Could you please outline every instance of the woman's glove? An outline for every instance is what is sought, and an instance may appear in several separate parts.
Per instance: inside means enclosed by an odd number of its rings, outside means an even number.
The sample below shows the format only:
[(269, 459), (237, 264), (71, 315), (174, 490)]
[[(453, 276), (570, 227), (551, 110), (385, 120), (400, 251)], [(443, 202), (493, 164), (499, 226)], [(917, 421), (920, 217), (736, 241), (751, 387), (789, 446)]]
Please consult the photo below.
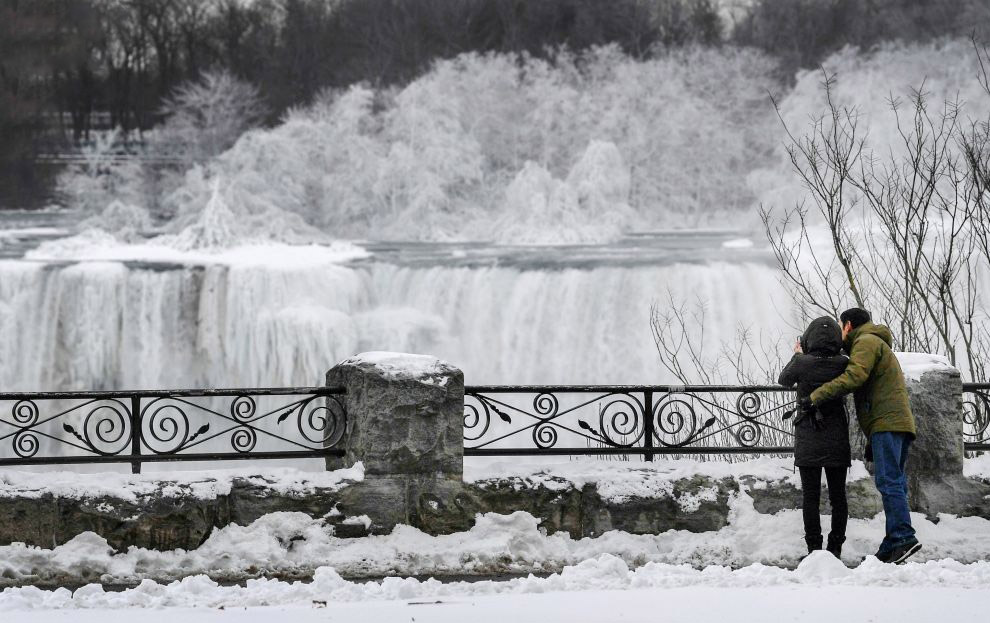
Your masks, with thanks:
[(866, 462), (873, 463), (873, 454), (871, 442), (867, 442), (864, 453), (864, 458)]
[(824, 420), (823, 415), (819, 409), (818, 409), (809, 397), (799, 399), (798, 407), (801, 413), (801, 419), (810, 418), (813, 429), (820, 430), (824, 427)]

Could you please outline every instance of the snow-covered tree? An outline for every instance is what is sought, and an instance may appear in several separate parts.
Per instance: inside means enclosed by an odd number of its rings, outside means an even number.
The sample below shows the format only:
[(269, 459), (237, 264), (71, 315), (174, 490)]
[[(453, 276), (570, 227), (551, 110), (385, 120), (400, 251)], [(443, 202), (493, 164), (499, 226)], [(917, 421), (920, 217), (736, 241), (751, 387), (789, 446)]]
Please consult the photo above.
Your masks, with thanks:
[(260, 123), (264, 116), (265, 110), (257, 88), (225, 71), (207, 71), (199, 79), (182, 84), (164, 103), (161, 110), (166, 117), (164, 124), (151, 134), (150, 142), (151, 150), (154, 154), (176, 157), (191, 164), (203, 163), (229, 149), (244, 132)]

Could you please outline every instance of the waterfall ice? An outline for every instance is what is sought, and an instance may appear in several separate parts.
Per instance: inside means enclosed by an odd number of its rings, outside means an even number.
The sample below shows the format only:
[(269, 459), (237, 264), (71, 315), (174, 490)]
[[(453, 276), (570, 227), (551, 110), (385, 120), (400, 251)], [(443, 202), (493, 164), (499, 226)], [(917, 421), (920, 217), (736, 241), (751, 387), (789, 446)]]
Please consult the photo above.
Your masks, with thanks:
[(786, 299), (772, 270), (760, 263), (723, 263), (557, 269), (447, 266), (408, 267), (385, 263), (267, 266), (262, 263), (196, 266), (166, 269), (113, 262), (86, 262), (68, 265), (6, 260), (0, 263), (0, 386), (10, 390), (129, 388), (193, 386), (275, 386), (319, 384), (327, 368), (358, 351), (381, 350), (429, 353), (462, 366), (468, 383), (655, 383), (672, 381), (658, 366), (650, 333), (649, 312), (652, 302), (663, 300), (665, 290), (696, 294), (710, 301), (713, 321), (706, 336), (707, 342), (732, 341), (738, 324), (763, 326), (780, 315), (778, 308)]

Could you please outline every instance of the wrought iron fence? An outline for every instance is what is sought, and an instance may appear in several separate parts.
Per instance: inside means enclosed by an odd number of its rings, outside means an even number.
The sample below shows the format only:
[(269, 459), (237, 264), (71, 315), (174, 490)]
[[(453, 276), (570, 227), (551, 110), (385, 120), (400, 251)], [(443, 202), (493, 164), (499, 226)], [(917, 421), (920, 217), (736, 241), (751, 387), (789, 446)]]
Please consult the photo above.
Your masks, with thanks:
[(986, 451), (990, 451), (990, 383), (963, 383), (963, 413), (964, 427), (963, 432), (966, 452)]
[(0, 466), (88, 463), (131, 463), (132, 471), (139, 474), (142, 462), (177, 461), (205, 461), (239, 459), (287, 459), (341, 456), (344, 452), (338, 445), (345, 431), (344, 388), (305, 387), (300, 388), (66, 392), (44, 393), (0, 393)]
[(514, 455), (643, 455), (648, 462), (657, 454), (785, 454), (793, 452), (793, 432), (782, 416), (796, 405), (793, 391), (777, 386), (468, 386), (465, 390), (464, 424), (465, 456)]

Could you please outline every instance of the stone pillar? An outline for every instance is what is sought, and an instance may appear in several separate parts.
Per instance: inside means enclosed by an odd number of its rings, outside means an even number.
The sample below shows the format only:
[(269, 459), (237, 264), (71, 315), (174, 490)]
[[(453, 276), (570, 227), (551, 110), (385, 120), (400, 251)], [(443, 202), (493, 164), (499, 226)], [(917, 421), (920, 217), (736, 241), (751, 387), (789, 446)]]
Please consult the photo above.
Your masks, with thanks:
[[(918, 435), (911, 447), (907, 467), (909, 490), (909, 502), (912, 510), (934, 517), (941, 513), (965, 515), (984, 514), (990, 511), (990, 503), (983, 497), (990, 492), (983, 484), (963, 476), (964, 441), (963, 433), (962, 384), (959, 371), (931, 356), (901, 352), (898, 356), (905, 371), (907, 388)], [(854, 458), (863, 458), (865, 439), (855, 418), (850, 418), (850, 438)], [(850, 413), (856, 413), (851, 399), (847, 405)], [(867, 464), (872, 475), (874, 465)], [(919, 360), (929, 359), (920, 366)]]
[[(367, 515), (372, 521), (371, 532), (387, 532), (398, 523), (410, 524), (433, 533), (470, 527), (474, 513), (468, 509), (463, 489), (463, 410), (464, 388), (463, 373), (455, 367), (434, 357), (395, 353), (370, 352), (342, 361), (327, 373), (327, 385), (346, 387), (346, 429), (340, 445), (347, 452), (343, 458), (327, 458), (327, 469), (350, 466), (359, 461), (365, 466), (365, 481), (344, 490), (338, 509), (345, 515)], [(431, 521), (430, 517), (443, 517), (442, 521)]]
[(460, 479), (463, 471), (463, 403), (464, 391), (463, 372), (447, 363), (430, 356), (373, 352), (358, 355), (341, 362), (326, 374), (327, 386), (344, 386), (347, 391), (345, 402), (347, 422), (344, 436), (340, 443), (347, 451), (343, 459), (328, 458), (328, 469), (351, 465), (358, 461), (363, 462), (366, 475), (409, 475)]
[(985, 514), (990, 504), (984, 497), (990, 492), (986, 486), (963, 475), (964, 446), (963, 428), (962, 383), (959, 371), (948, 366), (932, 368), (915, 377), (906, 379), (913, 414), (915, 418), (918, 436), (911, 448), (907, 468), (909, 483), (909, 500), (913, 510), (934, 517), (939, 513), (963, 515)]

